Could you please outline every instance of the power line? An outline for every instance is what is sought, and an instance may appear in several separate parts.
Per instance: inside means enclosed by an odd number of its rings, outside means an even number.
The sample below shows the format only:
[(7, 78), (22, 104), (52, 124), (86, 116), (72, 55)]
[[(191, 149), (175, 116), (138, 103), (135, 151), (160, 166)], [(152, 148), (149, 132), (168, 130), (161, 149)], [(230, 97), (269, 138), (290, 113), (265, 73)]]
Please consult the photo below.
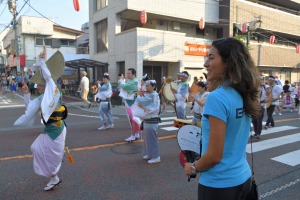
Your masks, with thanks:
[(30, 0), (23, 0), (25, 1), (25, 5), (26, 4), (32, 9), (39, 14), (39, 15), (48, 20), (54, 24), (59, 25), (57, 26), (61, 26), (61, 25), (53, 21), (42, 14), (33, 7), (31, 6), (32, 5), (27, 2)]

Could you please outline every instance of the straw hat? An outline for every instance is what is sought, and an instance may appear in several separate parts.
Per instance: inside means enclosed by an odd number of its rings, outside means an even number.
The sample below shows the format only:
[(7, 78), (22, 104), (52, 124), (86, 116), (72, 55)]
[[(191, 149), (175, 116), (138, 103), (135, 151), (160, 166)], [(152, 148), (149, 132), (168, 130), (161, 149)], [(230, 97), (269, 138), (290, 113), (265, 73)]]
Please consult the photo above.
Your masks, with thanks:
[[(52, 55), (46, 62), (46, 64), (51, 74), (51, 76), (55, 83), (62, 75), (64, 71), (65, 63), (64, 57), (60, 51), (58, 51)], [(32, 77), (30, 80), (30, 82), (43, 85), (45, 84), (45, 81), (43, 77), (42, 76), (40, 71), (37, 71)]]

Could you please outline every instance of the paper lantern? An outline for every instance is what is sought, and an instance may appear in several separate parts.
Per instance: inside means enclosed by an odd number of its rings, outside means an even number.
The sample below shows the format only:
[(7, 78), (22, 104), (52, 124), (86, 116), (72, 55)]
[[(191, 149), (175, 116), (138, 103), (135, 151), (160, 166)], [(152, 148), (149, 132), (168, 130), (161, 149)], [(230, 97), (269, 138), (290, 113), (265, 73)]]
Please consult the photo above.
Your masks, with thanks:
[(296, 53), (300, 53), (300, 44), (299, 44), (297, 45), (296, 46)]
[(270, 38), (270, 39), (269, 43), (272, 44), (275, 42), (275, 36), (273, 34)]
[(203, 30), (205, 27), (205, 22), (203, 18), (201, 18), (199, 22), (199, 26), (200, 30)]
[(145, 11), (141, 11), (140, 16), (140, 21), (143, 25), (147, 23), (147, 12)]
[(73, 0), (74, 9), (77, 11), (81, 10), (80, 9), (79, 0)]
[(247, 24), (246, 23), (242, 23), (241, 27), (241, 31), (242, 33), (246, 33), (247, 31)]

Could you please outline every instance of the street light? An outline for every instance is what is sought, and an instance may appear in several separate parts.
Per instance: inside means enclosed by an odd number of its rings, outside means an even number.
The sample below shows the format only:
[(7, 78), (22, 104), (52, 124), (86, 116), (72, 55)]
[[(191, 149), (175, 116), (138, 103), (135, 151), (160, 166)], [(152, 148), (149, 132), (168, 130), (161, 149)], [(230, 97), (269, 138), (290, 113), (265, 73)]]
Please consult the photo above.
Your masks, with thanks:
[(11, 13), (12, 13), (13, 17), (13, 22), (14, 28), (13, 26), (15, 33), (15, 43), (14, 43), (16, 54), (17, 71), (18, 72), (20, 72), (20, 65), (19, 50), (18, 46), (19, 46), (18, 40), (17, 29), (17, 23), (16, 18), (17, 14), (16, 9), (16, 0), (8, 0), (8, 8)]

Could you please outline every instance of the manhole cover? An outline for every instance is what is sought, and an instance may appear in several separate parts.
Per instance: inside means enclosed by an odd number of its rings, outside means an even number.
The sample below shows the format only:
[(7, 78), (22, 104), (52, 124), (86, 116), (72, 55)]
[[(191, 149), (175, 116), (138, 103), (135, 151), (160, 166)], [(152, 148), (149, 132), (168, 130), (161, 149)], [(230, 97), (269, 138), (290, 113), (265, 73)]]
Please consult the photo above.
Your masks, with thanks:
[(141, 153), (142, 149), (143, 148), (139, 145), (132, 143), (128, 143), (130, 144), (124, 144), (115, 146), (111, 148), (111, 151), (115, 153), (122, 154), (136, 154)]

